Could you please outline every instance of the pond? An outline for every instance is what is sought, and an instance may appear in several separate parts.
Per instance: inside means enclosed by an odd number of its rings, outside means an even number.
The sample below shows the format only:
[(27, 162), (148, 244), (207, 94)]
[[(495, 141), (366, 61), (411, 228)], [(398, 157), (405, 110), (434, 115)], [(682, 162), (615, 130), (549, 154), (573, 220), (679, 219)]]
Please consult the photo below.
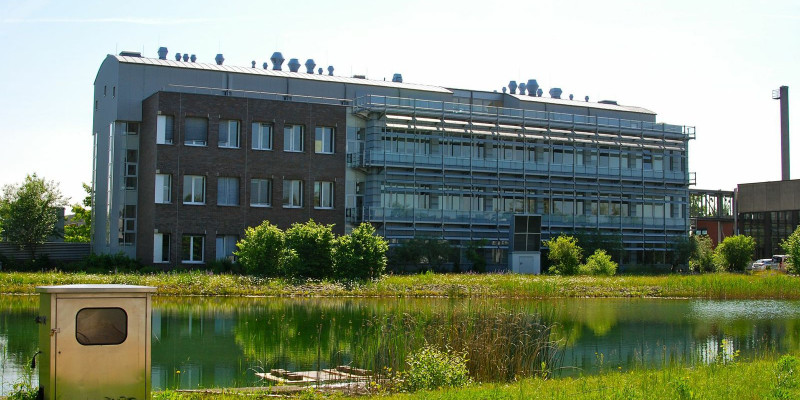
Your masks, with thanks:
[[(254, 373), (280, 367), (289, 371), (314, 370), (343, 365), (380, 371), (385, 367), (403, 368), (405, 356), (427, 343), (468, 353), (471, 374), (483, 380), (503, 380), (538, 373), (543, 362), (557, 375), (591, 374), (608, 369), (657, 368), (672, 364), (690, 365), (738, 356), (745, 359), (762, 354), (779, 354), (800, 350), (800, 301), (730, 301), (673, 299), (567, 299), (539, 300), (427, 299), (380, 299), (326, 298), (322, 299), (166, 297), (155, 297), (153, 313), (152, 380), (154, 389), (175, 388), (265, 386)], [(38, 296), (0, 296), (0, 395), (9, 393), (14, 383), (26, 377), (25, 368), (38, 348), (36, 317)]]

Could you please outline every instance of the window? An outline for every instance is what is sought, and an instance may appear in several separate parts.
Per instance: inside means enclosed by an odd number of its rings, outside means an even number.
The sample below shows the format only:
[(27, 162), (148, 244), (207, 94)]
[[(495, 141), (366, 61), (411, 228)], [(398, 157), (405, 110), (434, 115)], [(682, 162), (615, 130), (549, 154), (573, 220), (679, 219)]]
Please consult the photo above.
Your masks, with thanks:
[(171, 202), (171, 175), (167, 174), (156, 174), (155, 179), (155, 203), (160, 204), (166, 204)]
[(219, 235), (216, 239), (216, 259), (227, 259), (232, 261), (235, 258), (233, 253), (236, 249), (236, 244), (238, 241), (238, 236), (234, 235)]
[(131, 246), (135, 245), (136, 227), (136, 215), (137, 209), (136, 205), (125, 205), (122, 210), (119, 222), (119, 236), (118, 241), (120, 246)]
[(303, 180), (285, 180), (283, 184), (283, 208), (298, 208), (303, 206)]
[(272, 192), (272, 181), (268, 179), (251, 179), (251, 195), (250, 202), (251, 206), (264, 207), (271, 206)]
[(218, 177), (217, 205), (234, 206), (239, 204), (239, 189), (238, 178), (228, 177)]
[(127, 313), (121, 308), (84, 308), (78, 311), (76, 315), (76, 321), (75, 330), (76, 340), (82, 345), (117, 345), (123, 343), (127, 337)]
[(137, 186), (138, 166), (138, 151), (134, 149), (130, 149), (126, 151), (124, 177), (125, 175), (125, 189), (130, 190), (136, 190)]
[(286, 125), (284, 128), (284, 151), (291, 152), (303, 152), (303, 127), (299, 125)]
[(207, 146), (208, 129), (207, 128), (208, 122), (206, 118), (187, 117), (185, 120), (185, 139), (184, 144), (191, 146)]
[(182, 256), (182, 261), (185, 263), (199, 263), (203, 262), (204, 246), (204, 237), (201, 235), (184, 235), (182, 238), (181, 248)]
[(252, 149), (257, 150), (272, 150), (272, 125), (266, 123), (254, 122), (252, 125)]
[(174, 136), (174, 120), (173, 116), (167, 115), (157, 115), (157, 144), (172, 144)]
[(218, 147), (225, 148), (239, 148), (239, 121), (233, 120), (220, 120), (219, 127), (219, 132)]
[(168, 263), (170, 256), (170, 235), (162, 233), (155, 233), (154, 236), (153, 259), (153, 263)]
[(333, 182), (315, 182), (314, 189), (314, 207), (328, 209), (333, 208)]
[(183, 204), (205, 204), (205, 176), (185, 175), (183, 185)]
[(315, 134), (315, 152), (317, 153), (332, 154), (334, 151), (334, 128), (328, 127), (317, 127)]

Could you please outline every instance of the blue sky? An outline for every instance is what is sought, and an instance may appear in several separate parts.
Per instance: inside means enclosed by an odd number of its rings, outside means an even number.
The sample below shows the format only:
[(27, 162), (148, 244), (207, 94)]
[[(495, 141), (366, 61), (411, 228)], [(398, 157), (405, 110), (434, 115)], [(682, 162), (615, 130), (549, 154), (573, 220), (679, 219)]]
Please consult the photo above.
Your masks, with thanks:
[[(591, 100), (611, 99), (656, 111), (660, 122), (696, 126), (698, 138), (690, 143), (690, 170), (697, 173), (699, 188), (731, 190), (739, 183), (780, 179), (779, 103), (771, 98), (771, 90), (787, 84), (795, 99), (790, 108), (795, 127), (800, 121), (800, 2), (796, 1), (473, 1), (224, 1), (136, 1), (0, 1), (0, 185), (21, 182), (26, 174), (34, 172), (60, 183), (62, 191), (76, 202), (82, 197), (81, 182), (92, 181), (92, 84), (105, 55), (131, 49), (153, 58), (159, 46), (168, 46), (171, 56), (176, 52), (196, 54), (199, 62), (212, 62), (216, 53), (224, 53), (226, 64), (248, 66), (253, 59), (260, 65), (278, 50), (287, 58), (314, 59), (323, 68), (333, 64), (336, 75), (364, 74), (373, 79), (389, 78), (398, 71), (406, 82), (485, 90), (499, 90), (511, 80), (537, 79), (546, 93), (552, 86)], [(800, 136), (792, 134), (794, 178), (800, 178)]]

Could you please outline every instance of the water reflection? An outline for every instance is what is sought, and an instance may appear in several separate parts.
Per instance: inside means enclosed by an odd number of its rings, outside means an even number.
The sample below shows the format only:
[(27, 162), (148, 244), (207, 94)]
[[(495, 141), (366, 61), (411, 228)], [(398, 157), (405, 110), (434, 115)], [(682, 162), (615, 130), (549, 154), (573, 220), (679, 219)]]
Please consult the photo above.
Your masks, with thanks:
[[(475, 351), (470, 358), (488, 364), (494, 359), (499, 369), (516, 363), (524, 374), (535, 373), (535, 368), (527, 368), (552, 355), (546, 352), (519, 354), (487, 343), (528, 340), (523, 347), (542, 346), (541, 338), (559, 342), (557, 375), (584, 374), (609, 369), (703, 363), (729, 359), (738, 351), (743, 359), (766, 352), (783, 353), (800, 349), (800, 302), (780, 301), (725, 301), (653, 299), (561, 299), (545, 301), (418, 299), (369, 299), (187, 298), (154, 298), (152, 370), (154, 388), (230, 387), (260, 385), (253, 372), (277, 368), (292, 370), (315, 370), (344, 364), (373, 369), (389, 366), (402, 369), (402, 358), (425, 341), (495, 351), (480, 361)], [(38, 348), (34, 318), (39, 301), (36, 296), (0, 296), (0, 342), (2, 393), (6, 393), (23, 374), (23, 368)], [(498, 374), (517, 374), (506, 369)]]

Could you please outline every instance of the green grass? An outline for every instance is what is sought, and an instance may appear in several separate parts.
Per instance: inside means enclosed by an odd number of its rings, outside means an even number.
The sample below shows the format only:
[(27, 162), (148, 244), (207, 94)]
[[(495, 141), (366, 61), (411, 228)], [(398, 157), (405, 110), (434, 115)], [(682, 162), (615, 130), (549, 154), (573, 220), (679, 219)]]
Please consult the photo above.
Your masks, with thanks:
[(312, 296), (399, 297), (480, 297), (514, 298), (585, 297), (678, 297), (720, 299), (800, 299), (800, 277), (769, 273), (756, 275), (721, 273), (694, 275), (623, 276), (605, 277), (581, 276), (572, 277), (501, 274), (429, 274), (387, 276), (377, 281), (360, 284), (347, 284), (323, 281), (308, 281), (294, 282), (286, 280), (234, 275), (212, 275), (201, 272), (151, 274), (96, 274), (52, 272), (38, 273), (4, 272), (0, 274), (0, 292), (8, 294), (33, 294), (36, 286), (84, 283), (107, 283), (157, 286), (160, 295), (246, 296)]

